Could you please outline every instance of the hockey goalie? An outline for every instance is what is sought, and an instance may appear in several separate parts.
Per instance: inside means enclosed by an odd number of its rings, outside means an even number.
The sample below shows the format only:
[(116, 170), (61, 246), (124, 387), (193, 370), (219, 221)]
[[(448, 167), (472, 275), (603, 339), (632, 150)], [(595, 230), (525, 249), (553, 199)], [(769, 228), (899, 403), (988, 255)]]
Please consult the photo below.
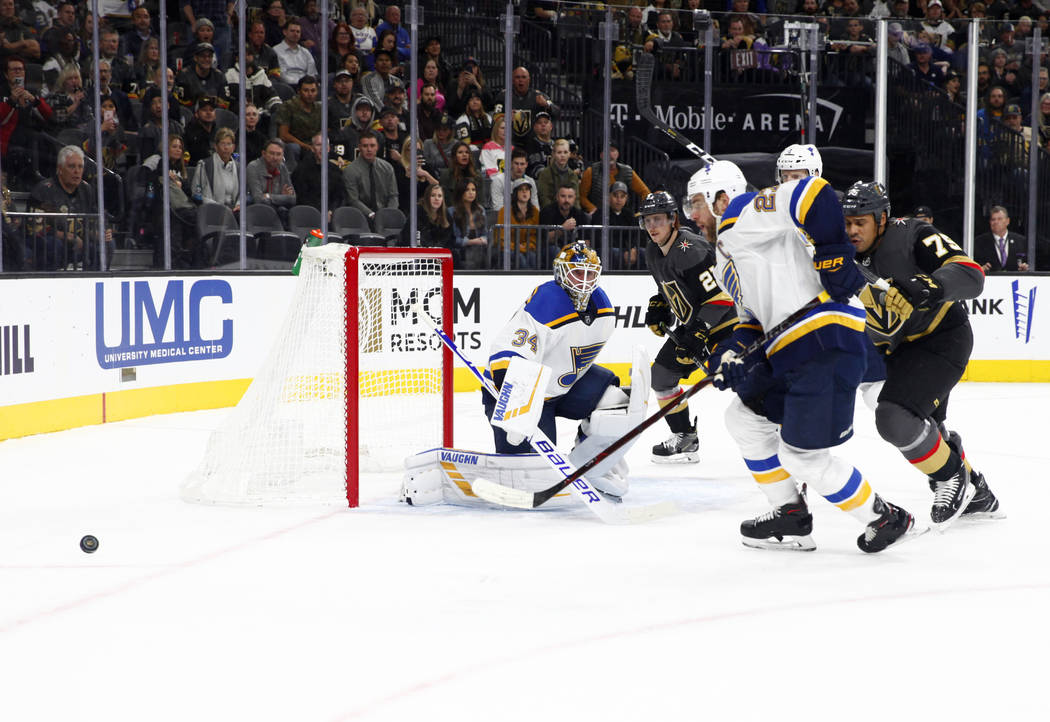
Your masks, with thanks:
[[(603, 289), (598, 286), (602, 265), (596, 253), (581, 241), (565, 246), (553, 261), (554, 279), (538, 286), (494, 338), (485, 375), (499, 391), (497, 398), (482, 390), (484, 409), (492, 427), (495, 453), (434, 448), (406, 459), (400, 500), (415, 505), (446, 503), (489, 505), (471, 491), (471, 481), (478, 478), (525, 491), (541, 491), (564, 477), (533, 449), (530, 441), (537, 430), (557, 442), (556, 418), (580, 421), (568, 462), (578, 468), (645, 419), (649, 388), (649, 362), (641, 348), (635, 350), (631, 371), (631, 386), (622, 388), (615, 373), (594, 363), (614, 329), (614, 309)], [(610, 500), (620, 500), (628, 490), (626, 454), (632, 444), (626, 444), (587, 473), (589, 483)], [(568, 492), (554, 497), (544, 508), (572, 503)]]

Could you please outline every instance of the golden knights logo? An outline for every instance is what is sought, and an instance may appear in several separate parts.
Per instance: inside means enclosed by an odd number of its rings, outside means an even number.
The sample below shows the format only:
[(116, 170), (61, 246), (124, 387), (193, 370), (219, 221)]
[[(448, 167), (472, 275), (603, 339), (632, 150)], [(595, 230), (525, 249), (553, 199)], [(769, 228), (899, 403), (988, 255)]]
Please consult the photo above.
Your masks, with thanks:
[(904, 320), (897, 313), (887, 310), (885, 306), (885, 292), (867, 284), (860, 293), (859, 297), (865, 307), (867, 329), (874, 343), (878, 346), (890, 344), (893, 337), (900, 332), (904, 324)]

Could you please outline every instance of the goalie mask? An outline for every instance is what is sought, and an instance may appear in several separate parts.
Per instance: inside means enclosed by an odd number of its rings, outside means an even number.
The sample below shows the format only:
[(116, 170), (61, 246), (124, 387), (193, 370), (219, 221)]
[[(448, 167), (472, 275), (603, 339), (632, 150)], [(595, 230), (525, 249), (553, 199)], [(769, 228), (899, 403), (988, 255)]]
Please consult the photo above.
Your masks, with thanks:
[(582, 241), (578, 241), (562, 248), (553, 264), (555, 280), (569, 295), (577, 311), (583, 311), (587, 308), (591, 294), (597, 286), (601, 271), (601, 261), (597, 254)]
[(778, 184), (787, 182), (783, 176), (783, 171), (806, 171), (809, 176), (821, 176), (823, 167), (821, 155), (814, 145), (793, 144), (784, 149), (777, 160), (775, 175)]

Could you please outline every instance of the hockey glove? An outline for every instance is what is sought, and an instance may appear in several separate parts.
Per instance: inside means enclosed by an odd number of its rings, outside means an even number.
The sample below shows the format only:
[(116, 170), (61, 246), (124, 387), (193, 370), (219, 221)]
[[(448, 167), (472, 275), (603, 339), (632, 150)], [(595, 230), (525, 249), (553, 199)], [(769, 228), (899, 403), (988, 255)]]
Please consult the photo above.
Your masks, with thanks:
[(862, 274), (853, 261), (855, 254), (853, 247), (847, 244), (832, 244), (830, 245), (817, 247), (813, 260), (814, 268), (818, 271), (822, 285), (836, 302), (845, 302), (862, 288), (866, 282)]
[(696, 363), (701, 364), (711, 355), (708, 347), (709, 337), (706, 327), (699, 325), (682, 328), (675, 334), (677, 343), (682, 344), (678, 347)]
[(943, 287), (929, 275), (920, 274), (901, 281), (892, 281), (891, 288), (886, 294), (885, 304), (887, 310), (896, 313), (902, 320), (907, 320), (914, 310), (927, 310), (934, 307), (942, 301), (944, 297)]
[(654, 334), (661, 337), (666, 334), (663, 329), (660, 324), (671, 325), (674, 319), (669, 305), (659, 293), (650, 298), (644, 322)]
[(720, 390), (735, 389), (746, 381), (748, 373), (748, 365), (743, 357), (739, 356), (735, 351), (728, 351), (721, 356), (721, 361), (712, 380), (713, 385)]

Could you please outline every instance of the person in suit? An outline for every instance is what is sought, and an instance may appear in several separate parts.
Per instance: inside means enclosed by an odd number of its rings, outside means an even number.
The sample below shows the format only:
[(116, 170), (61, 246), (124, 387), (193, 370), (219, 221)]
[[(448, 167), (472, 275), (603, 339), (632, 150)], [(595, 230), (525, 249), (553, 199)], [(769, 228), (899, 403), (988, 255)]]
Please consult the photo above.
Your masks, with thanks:
[(362, 211), (370, 221), (374, 219), (378, 208), (399, 208), (399, 198), (396, 180), (392, 166), (387, 161), (377, 157), (379, 146), (378, 138), (373, 131), (366, 131), (361, 134), (358, 143), (359, 153), (357, 158), (343, 170), (343, 177), (347, 192), (348, 203)]
[(974, 259), (981, 264), (984, 273), (1011, 272), (1022, 272), (1030, 270), (1027, 260), (1027, 241), (1025, 237), (1009, 230), (1010, 218), (1006, 209), (1001, 206), (993, 206), (989, 218), (990, 231), (975, 238), (974, 245)]

